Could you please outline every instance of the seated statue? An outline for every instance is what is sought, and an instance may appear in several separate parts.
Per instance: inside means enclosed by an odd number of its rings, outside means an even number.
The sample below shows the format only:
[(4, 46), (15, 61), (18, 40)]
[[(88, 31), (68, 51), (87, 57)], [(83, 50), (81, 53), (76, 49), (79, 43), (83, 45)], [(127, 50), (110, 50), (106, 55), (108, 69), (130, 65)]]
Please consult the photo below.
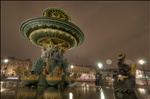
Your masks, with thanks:
[(48, 65), (50, 65), (48, 69), (48, 73), (52, 72), (53, 70), (56, 66), (60, 66), (61, 62), (61, 54), (59, 50), (58, 46), (55, 46), (50, 54), (50, 59), (49, 57), (48, 61), (50, 64)]
[(38, 75), (40, 75), (42, 72), (44, 68), (42, 67), (46, 66), (46, 64), (44, 58), (40, 58), (36, 60), (33, 64), (31, 68), (31, 74)]
[(69, 75), (68, 68), (68, 64), (66, 59), (64, 59), (63, 52), (64, 54), (64, 50), (59, 48), (59, 46), (55, 46), (50, 56), (52, 57), (49, 59), (50, 63), (50, 67), (48, 71), (49, 73), (53, 71), (53, 69), (57, 66), (61, 66), (63, 70), (66, 75)]
[(65, 60), (62, 60), (62, 62), (61, 66), (65, 74), (65, 75), (69, 76), (70, 74), (69, 70), (68, 72), (68, 67), (69, 65), (67, 61), (67, 59), (63, 59)]
[(35, 61), (31, 69), (31, 73), (36, 75), (45, 74), (47, 74), (44, 72), (48, 72), (49, 62), (50, 57), (50, 53), (51, 53), (53, 49), (52, 46), (48, 46), (48, 49), (47, 46), (43, 45), (43, 47), (41, 51), (42, 53), (40, 58)]
[(125, 59), (126, 56), (124, 54), (120, 54), (122, 55), (119, 55), (118, 60), (118, 64), (117, 62), (118, 67), (118, 71), (120, 75), (129, 76), (131, 74), (129, 73), (130, 69), (128, 65), (124, 63)]
[(36, 60), (33, 64), (31, 68), (31, 74), (38, 75), (39, 75), (43, 72), (44, 68), (46, 65), (46, 64), (45, 60), (48, 55), (48, 52), (47, 52), (45, 47), (43, 47), (41, 51), (42, 51), (41, 57)]
[(68, 72), (68, 64), (66, 58), (65, 60), (63, 55), (64, 53), (64, 49), (61, 47), (57, 45), (53, 46), (55, 45), (46, 45), (48, 46), (43, 46), (42, 50), (40, 51), (42, 51), (41, 58), (37, 59), (34, 63), (31, 69), (32, 74), (38, 75), (42, 73), (42, 74), (46, 75), (44, 74), (49, 74), (53, 71), (56, 66), (60, 66), (66, 75), (67, 75), (71, 74)]
[[(129, 93), (134, 93), (135, 83), (135, 65), (133, 61), (130, 65), (128, 65), (124, 62), (125, 60), (126, 55), (124, 54), (120, 54), (118, 57), (118, 61), (117, 66), (118, 64), (118, 70), (115, 70), (113, 77), (114, 79), (113, 85), (114, 87), (115, 97), (122, 97), (120, 96), (124, 97), (124, 95), (129, 95), (131, 94)], [(133, 99), (137, 99), (135, 96)], [(118, 98), (121, 99), (125, 99), (123, 98)], [(123, 95), (118, 95), (121, 94)], [(131, 96), (127, 96), (129, 97)]]

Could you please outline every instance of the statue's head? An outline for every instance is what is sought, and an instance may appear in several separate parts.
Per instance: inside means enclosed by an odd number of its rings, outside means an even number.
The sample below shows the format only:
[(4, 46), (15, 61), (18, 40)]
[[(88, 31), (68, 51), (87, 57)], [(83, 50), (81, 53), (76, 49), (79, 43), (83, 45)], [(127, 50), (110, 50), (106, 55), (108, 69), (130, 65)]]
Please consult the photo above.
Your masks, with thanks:
[(126, 55), (124, 54), (119, 54), (118, 57), (118, 61), (124, 61), (126, 57)]

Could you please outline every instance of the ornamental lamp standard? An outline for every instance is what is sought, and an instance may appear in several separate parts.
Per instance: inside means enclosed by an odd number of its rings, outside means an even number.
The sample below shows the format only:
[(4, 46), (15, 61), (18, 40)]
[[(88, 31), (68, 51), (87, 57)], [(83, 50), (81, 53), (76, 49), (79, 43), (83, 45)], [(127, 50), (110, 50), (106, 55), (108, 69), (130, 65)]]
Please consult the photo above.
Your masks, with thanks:
[(4, 62), (6, 66), (4, 67), (3, 72), (3, 76), (5, 77), (6, 76), (7, 64), (9, 60), (8, 59), (4, 59)]
[(7, 59), (5, 59), (4, 62), (6, 63), (10, 60)]
[(101, 69), (103, 67), (102, 63), (98, 63), (98, 67)]
[(142, 66), (143, 71), (145, 80), (147, 85), (148, 85), (148, 82), (146, 77), (145, 68), (144, 67), (145, 61), (141, 59), (142, 60), (139, 60), (140, 65)]
[(71, 65), (71, 72), (73, 72), (74, 65)]
[(101, 74), (101, 70), (103, 66), (103, 64), (102, 63), (98, 63), (98, 69), (100, 72)]
[(144, 70), (144, 65), (146, 62), (145, 61), (141, 59), (142, 60), (139, 60), (140, 65), (141, 64), (143, 71), (146, 83), (147, 87), (145, 87), (149, 89), (147, 89), (148, 93), (147, 91), (149, 97), (150, 93), (150, 92), (147, 79), (146, 77), (145, 68)]

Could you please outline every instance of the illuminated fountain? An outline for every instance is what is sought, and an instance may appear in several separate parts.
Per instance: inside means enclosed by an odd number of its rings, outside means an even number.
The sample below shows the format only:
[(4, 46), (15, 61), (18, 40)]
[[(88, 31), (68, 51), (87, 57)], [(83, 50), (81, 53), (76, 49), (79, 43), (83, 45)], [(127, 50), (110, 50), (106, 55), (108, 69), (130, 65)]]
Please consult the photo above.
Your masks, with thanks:
[(30, 19), (22, 23), (21, 27), (20, 29), (24, 37), (26, 38), (35, 45), (41, 48), (42, 53), (40, 58), (35, 61), (31, 69), (31, 73), (24, 67), (18, 66), (16, 69), (16, 73), (21, 76), (20, 77), (21, 80), (24, 85), (49, 85), (53, 86), (64, 85), (68, 85), (74, 83), (79, 75), (77, 74), (72, 75), (74, 76), (70, 76), (70, 74), (68, 71), (68, 64), (67, 60), (63, 57), (64, 52), (74, 48), (82, 44), (84, 40), (84, 35), (82, 31), (75, 25), (71, 22), (71, 18), (68, 14), (61, 10), (57, 8), (47, 8), (43, 13), (43, 17), (36, 18)]

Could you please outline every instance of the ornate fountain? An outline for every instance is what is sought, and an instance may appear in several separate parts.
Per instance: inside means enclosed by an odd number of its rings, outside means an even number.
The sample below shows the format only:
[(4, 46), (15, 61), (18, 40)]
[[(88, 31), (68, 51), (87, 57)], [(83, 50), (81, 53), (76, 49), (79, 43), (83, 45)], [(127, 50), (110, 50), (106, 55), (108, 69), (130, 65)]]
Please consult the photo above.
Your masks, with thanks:
[(30, 71), (32, 72), (29, 72), (25, 67), (19, 66), (16, 68), (16, 72), (19, 76), (20, 74), (20, 79), (24, 85), (42, 85), (46, 86), (51, 85), (49, 86), (68, 85), (74, 83), (79, 75), (80, 74), (74, 74), (72, 77), (68, 71), (68, 64), (67, 59), (64, 59), (63, 54), (67, 51), (76, 47), (82, 44), (84, 40), (84, 35), (82, 31), (75, 25), (71, 22), (71, 17), (66, 13), (64, 11), (57, 8), (47, 8), (43, 13), (43, 17), (36, 18), (30, 19), (22, 23), (20, 29), (24, 37), (26, 38), (35, 45), (41, 48), (42, 53), (40, 58), (35, 61)]

